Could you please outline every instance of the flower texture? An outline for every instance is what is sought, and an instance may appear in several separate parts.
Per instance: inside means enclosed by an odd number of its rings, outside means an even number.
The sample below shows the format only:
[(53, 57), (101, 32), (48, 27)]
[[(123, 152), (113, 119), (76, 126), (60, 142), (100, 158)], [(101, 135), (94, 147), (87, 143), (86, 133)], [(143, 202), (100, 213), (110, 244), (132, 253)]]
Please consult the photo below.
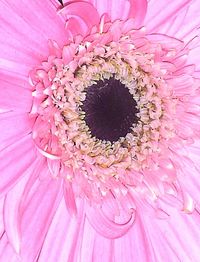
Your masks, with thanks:
[(200, 231), (200, 178), (200, 75), (199, 46), (200, 5), (198, 0), (82, 0), (65, 1), (47, 0), (0, 0), (0, 195), (0, 261), (21, 261), (26, 262), (103, 261), (136, 262), (153, 261), (199, 261)]

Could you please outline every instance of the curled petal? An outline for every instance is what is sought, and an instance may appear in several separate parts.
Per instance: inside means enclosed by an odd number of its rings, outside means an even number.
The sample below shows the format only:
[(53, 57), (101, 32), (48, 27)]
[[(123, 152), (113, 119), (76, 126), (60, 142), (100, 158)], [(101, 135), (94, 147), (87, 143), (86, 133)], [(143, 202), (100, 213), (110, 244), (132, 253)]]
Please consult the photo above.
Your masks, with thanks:
[(41, 154), (47, 158), (51, 159), (52, 160), (59, 160), (60, 158), (60, 156), (59, 155), (55, 155), (49, 152), (45, 151), (36, 144), (36, 147)]
[(88, 25), (82, 20), (84, 19), (80, 19), (77, 17), (70, 17), (66, 23), (66, 27), (67, 31), (71, 33), (72, 34), (68, 36), (71, 38), (72, 38), (77, 35), (81, 35), (83, 36), (87, 34), (88, 30)]
[(102, 211), (100, 208), (88, 207), (87, 207), (86, 211), (86, 215), (90, 223), (95, 229), (98, 233), (107, 238), (113, 239), (118, 238), (122, 236), (130, 229), (134, 222), (135, 218), (135, 214), (133, 210), (132, 209), (132, 213), (130, 215), (130, 219), (124, 223), (122, 224), (116, 223), (115, 221), (111, 221)]
[(69, 19), (69, 18), (73, 17), (79, 21), (80, 19), (87, 25), (88, 29), (91, 29), (93, 25), (98, 25), (99, 23), (100, 18), (98, 13), (97, 11), (92, 4), (85, 2), (78, 1), (76, 2), (72, 2), (68, 4), (58, 12)]

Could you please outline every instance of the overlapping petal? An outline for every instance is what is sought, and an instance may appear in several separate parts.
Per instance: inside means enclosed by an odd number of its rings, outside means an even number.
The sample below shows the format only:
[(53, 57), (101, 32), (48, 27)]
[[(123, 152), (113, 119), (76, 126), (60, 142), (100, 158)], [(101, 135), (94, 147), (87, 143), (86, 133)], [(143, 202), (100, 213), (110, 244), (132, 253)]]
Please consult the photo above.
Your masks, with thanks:
[[(97, 11), (100, 17), (107, 13), (108, 17), (112, 22), (119, 19), (125, 21), (126, 19), (133, 18), (134, 20), (134, 24), (137, 28), (138, 27), (142, 26), (143, 21), (145, 17), (147, 10), (147, 0), (119, 0), (116, 5), (116, 0), (104, 0), (100, 1), (94, 0), (90, 0), (82, 1), (78, 0), (72, 1), (66, 0), (62, 2), (67, 6), (71, 3), (75, 6), (76, 4), (77, 8), (80, 4), (84, 4), (80, 2), (88, 2), (92, 4), (92, 5)], [(96, 16), (94, 15), (93, 19)]]

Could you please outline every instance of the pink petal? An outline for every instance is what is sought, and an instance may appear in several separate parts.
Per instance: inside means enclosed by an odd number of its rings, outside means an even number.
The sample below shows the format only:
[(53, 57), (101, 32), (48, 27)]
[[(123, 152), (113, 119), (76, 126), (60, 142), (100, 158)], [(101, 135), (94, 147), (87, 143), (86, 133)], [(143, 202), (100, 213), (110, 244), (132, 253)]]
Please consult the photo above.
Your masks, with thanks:
[[(112, 8), (113, 4), (113, 0), (104, 0), (100, 1), (92, 0), (87, 0), (93, 4), (93, 5), (97, 10), (100, 16), (101, 16), (105, 13), (109, 14), (110, 18), (111, 16)], [(119, 1), (119, 5), (120, 3), (119, 7), (121, 7), (121, 1)]]
[(139, 216), (137, 216), (135, 220), (134, 226), (133, 226), (127, 234), (122, 237), (115, 240), (114, 245), (114, 252), (116, 259), (116, 261), (124, 262), (139, 261), (158, 261), (160, 260), (155, 260), (154, 253), (151, 243), (151, 241), (146, 233), (146, 232), (145, 228), (148, 227), (148, 223), (147, 225), (143, 224)]
[(133, 225), (134, 219), (135, 218), (134, 214), (130, 214), (129, 218), (130, 219), (122, 224), (119, 224), (114, 221), (113, 221), (106, 217), (106, 216), (103, 212), (99, 206), (99, 208), (91, 207), (87, 207), (86, 213), (88, 220), (98, 233), (107, 238), (115, 238), (120, 237), (126, 233), (131, 227)]
[(20, 234), (19, 225), (20, 221), (19, 212), (19, 207), (24, 189), (25, 186), (29, 177), (30, 176), (26, 175), (17, 183), (14, 188), (10, 190), (6, 196), (4, 204), (4, 220), (5, 230), (8, 237), (9, 242), (11, 243), (14, 249), (18, 254), (20, 250)]
[[(189, 194), (198, 206), (200, 206), (200, 200), (199, 196), (200, 186), (199, 179), (200, 165), (199, 158), (200, 152), (199, 145), (199, 141), (196, 141), (194, 145), (188, 145), (185, 152), (179, 152), (180, 156), (181, 157), (177, 157), (173, 160), (176, 160), (176, 165), (180, 166), (179, 167), (180, 172), (178, 174), (179, 182), (181, 185), (183, 189), (183, 191), (189, 193)], [(180, 158), (185, 160), (180, 162)]]
[[(200, 52), (200, 47), (198, 44), (198, 46), (192, 49), (189, 53), (188, 59), (188, 63), (196, 64), (195, 65), (196, 72), (197, 71), (199, 71), (200, 69), (200, 60), (199, 56)], [(197, 78), (199, 76), (199, 72), (197, 72)]]
[(12, 110), (18, 112), (30, 112), (31, 107), (32, 103), (32, 98), (31, 91), (30, 91), (17, 83), (14, 82), (15, 79), (13, 79), (8, 76), (1, 76), (0, 78), (4, 78), (0, 80), (0, 109), (5, 109), (9, 111)]
[[(67, 64), (72, 61), (76, 51), (75, 52), (75, 48), (74, 48), (69, 45), (68, 46), (64, 46), (62, 53), (62, 57), (65, 63)], [(80, 34), (81, 31), (78, 30), (73, 32), (74, 35), (79, 34)], [(68, 21), (73, 21), (75, 20), (76, 22), (76, 19), (72, 18)]]
[(49, 226), (56, 211), (58, 205), (61, 199), (61, 192), (62, 180), (58, 179), (51, 179), (47, 169), (43, 168), (40, 172), (46, 172), (50, 177), (42, 181), (38, 180), (35, 187), (33, 183), (33, 189), (30, 190), (30, 198), (28, 195), (25, 197), (29, 198), (29, 202), (27, 206), (24, 206), (22, 202), (24, 208), (21, 217), (21, 255), (24, 261), (35, 261), (40, 251), (41, 246), (48, 231)]
[[(110, 10), (107, 11), (111, 18), (111, 21), (117, 20), (118, 19), (125, 20), (129, 17), (131, 6), (130, 8), (131, 2), (132, 1), (129, 1), (119, 0), (116, 5), (116, 2), (112, 0), (113, 1), (108, 1), (111, 6), (110, 5)], [(132, 15), (131, 13), (130, 17)]]
[(131, 5), (129, 17), (133, 17), (134, 19), (134, 23), (135, 27), (141, 27), (143, 25), (143, 21), (146, 15), (147, 9), (147, 0), (130, 0)]
[(3, 212), (4, 200), (5, 200), (3, 196), (0, 200), (0, 239), (4, 233), (4, 227), (3, 216)]
[(91, 252), (92, 252), (92, 257), (91, 261), (99, 262), (103, 261), (108, 262), (112, 261), (113, 259), (114, 258), (116, 262), (120, 262), (121, 260), (121, 258), (117, 258), (114, 253), (114, 241), (116, 240), (104, 238), (101, 234), (97, 234), (95, 231), (96, 234), (94, 236), (94, 241)]
[(1, 194), (5, 194), (10, 188), (16, 184), (19, 179), (28, 172), (36, 157), (36, 154), (35, 147), (32, 140), (30, 135), (27, 135), (11, 145), (6, 148), (0, 152), (0, 170), (1, 174), (0, 179), (0, 190)]
[(23, 210), (22, 201), (26, 196), (25, 194), (26, 192), (27, 187), (30, 181), (32, 186), (33, 182), (37, 178), (40, 171), (44, 163), (44, 159), (40, 157), (40, 158), (37, 159), (20, 180), (8, 193), (5, 198), (4, 207), (4, 217), (3, 215), (6, 233), (8, 237), (9, 241), (16, 253), (20, 254), (21, 240), (21, 232), (20, 228), (21, 222), (21, 214)]
[(8, 239), (6, 233), (3, 233), (5, 234), (1, 237), (0, 246), (0, 255), (1, 261), (8, 261), (9, 258), (9, 262), (11, 261), (12, 262), (20, 262), (21, 260), (19, 256), (15, 253), (11, 245), (9, 244)]
[(30, 117), (26, 114), (15, 113), (11, 112), (6, 112), (8, 113), (4, 113), (0, 114), (0, 134), (1, 132), (0, 141), (0, 151), (10, 145), (14, 143), (18, 140), (29, 134), (31, 132), (32, 126), (34, 122), (34, 119), (30, 119)]
[(103, 0), (99, 1), (93, 0), (87, 0), (90, 2), (95, 6), (99, 13), (101, 17), (103, 14), (107, 13), (111, 19), (111, 21), (114, 21), (118, 19), (123, 20), (125, 20), (129, 18), (134, 18), (134, 26), (137, 27), (141, 26), (146, 13), (147, 7), (147, 1), (145, 0), (118, 0), (116, 5), (116, 0)]
[(5, 81), (8, 85), (12, 86), (12, 89), (14, 89), (13, 86), (15, 86), (15, 85), (20, 88), (21, 88), (21, 93), (23, 89), (31, 90), (32, 92), (32, 87), (29, 82), (28, 75), (24, 75), (23, 73), (15, 74), (17, 73), (13, 71), (9, 71), (2, 69), (1, 71), (0, 78), (0, 82), (5, 83)]
[[(94, 6), (89, 3), (80, 1), (76, 1), (78, 2), (71, 2), (65, 6), (65, 7), (60, 10), (60, 14), (61, 14), (68, 19), (69, 19), (72, 17), (76, 19), (79, 26), (81, 25), (81, 21), (80, 20), (87, 25), (89, 31), (92, 27), (92, 26), (100, 24), (99, 23), (99, 15), (97, 11), (94, 7)], [(79, 34), (84, 31), (82, 29)], [(76, 26), (76, 24), (73, 25)]]
[[(95, 244), (97, 246), (98, 244), (96, 240), (97, 240), (98, 235), (95, 231), (90, 224), (87, 219), (85, 219), (84, 226), (84, 228), (82, 236), (81, 247), (78, 256), (79, 261), (84, 261), (84, 258), (87, 258), (88, 261), (93, 261), (101, 258), (103, 261), (107, 261), (105, 260), (108, 259), (106, 249), (106, 245), (111, 241), (99, 236), (101, 243), (99, 246), (99, 248), (98, 248), (96, 253), (94, 249)], [(102, 256), (98, 256), (98, 250), (99, 250), (102, 249), (104, 250), (104, 257)]]
[[(148, 233), (152, 238), (151, 242), (152, 242), (157, 258), (158, 262), (160, 258), (168, 256), (169, 261), (173, 261), (174, 258), (177, 258), (177, 261), (199, 261), (200, 230), (198, 224), (199, 226), (200, 219), (199, 215), (196, 211), (192, 214), (187, 214), (176, 209), (172, 208), (168, 204), (168, 210), (167, 210), (170, 215), (169, 219), (160, 219), (160, 220), (153, 218), (151, 219), (151, 223), (149, 223), (147, 229)], [(145, 216), (142, 223), (148, 223), (149, 219)], [(158, 230), (159, 234), (155, 232)]]
[(5, 249), (8, 243), (8, 240), (5, 232), (1, 235), (0, 248), (0, 258)]
[[(56, 8), (51, 1), (46, 0), (42, 1), (38, 0), (28, 2), (24, 0), (9, 1), (3, 0), (0, 3), (0, 13), (1, 25), (0, 32), (1, 36), (0, 45), (0, 68), (9, 71), (13, 71), (20, 74), (27, 74), (32, 67), (45, 59), (48, 54), (48, 44), (47, 46), (48, 39), (56, 40), (62, 46), (67, 40), (66, 38), (64, 24), (61, 18), (56, 13)], [(11, 17), (8, 24), (8, 21), (7, 17)]]
[[(88, 27), (86, 23), (81, 19), (77, 19), (77, 16), (76, 18), (72, 17), (71, 17), (67, 20), (66, 24), (66, 28), (68, 32), (70, 40), (71, 38), (72, 40), (74, 36), (80, 35), (85, 36), (87, 33), (89, 28)], [(66, 56), (66, 54), (68, 50), (64, 50), (63, 48), (64, 53), (63, 51), (64, 59)]]
[[(178, 1), (165, 0), (161, 1), (153, 0), (149, 2), (148, 7), (147, 14), (144, 23), (147, 28), (149, 32), (162, 32), (162, 27), (163, 27), (167, 24), (172, 25), (172, 22), (175, 17), (178, 17), (179, 13), (183, 10), (187, 8), (192, 1), (193, 0), (176, 0)], [(182, 17), (179, 18), (182, 19)]]
[[(172, 16), (167, 18), (163, 23), (156, 28), (156, 31), (162, 33), (184, 40), (186, 43), (188, 42), (199, 34), (200, 18), (199, 1), (197, 0), (190, 0), (187, 5), (186, 1), (182, 1), (179, 3), (180, 7)], [(164, 7), (166, 11), (166, 6), (170, 5), (169, 1), (163, 1), (158, 3), (157, 1), (151, 1), (149, 7), (149, 11), (148, 9), (147, 17), (148, 17), (150, 13), (155, 12), (160, 8)], [(146, 24), (148, 28), (148, 25), (152, 19), (150, 17), (150, 20), (146, 20)], [(154, 5), (156, 9), (152, 10), (152, 9)], [(184, 5), (185, 2), (185, 6), (181, 7), (182, 3)]]
[[(55, 215), (50, 226), (43, 245), (39, 258), (38, 262), (47, 261), (53, 262), (56, 261), (80, 261), (77, 258), (79, 251), (81, 247), (82, 237), (82, 233), (85, 220), (83, 210), (83, 204), (81, 203), (79, 207), (77, 216), (70, 216), (66, 208), (64, 198), (60, 203)], [(56, 241), (54, 240), (56, 235)], [(49, 248), (52, 247), (54, 248)]]
[(152, 33), (147, 36), (149, 40), (153, 42), (154, 43), (162, 43), (162, 47), (165, 48), (165, 47), (171, 49), (169, 48), (174, 49), (182, 49), (183, 47), (183, 42), (180, 40), (176, 38), (166, 35), (159, 33)]
[(178, 76), (175, 78), (169, 79), (168, 82), (169, 84), (173, 85), (174, 89), (174, 92), (176, 96), (180, 97), (184, 95), (194, 95), (195, 91), (194, 86), (194, 80), (191, 76), (187, 75), (180, 75), (182, 76)]
[(66, 181), (64, 185), (63, 192), (64, 190), (64, 200), (65, 198), (66, 207), (71, 215), (76, 215), (77, 213), (77, 208), (75, 200), (74, 192), (73, 191), (72, 184), (70, 182)]
[[(197, 36), (199, 36), (200, 17), (199, 2), (198, 0), (193, 0), (191, 4), (190, 4), (186, 14), (183, 20), (181, 25), (181, 29), (177, 30), (176, 37), (181, 38), (179, 39), (184, 39), (185, 42), (189, 42), (192, 39)], [(177, 18), (178, 20), (178, 15)], [(199, 43), (199, 40), (198, 41)]]

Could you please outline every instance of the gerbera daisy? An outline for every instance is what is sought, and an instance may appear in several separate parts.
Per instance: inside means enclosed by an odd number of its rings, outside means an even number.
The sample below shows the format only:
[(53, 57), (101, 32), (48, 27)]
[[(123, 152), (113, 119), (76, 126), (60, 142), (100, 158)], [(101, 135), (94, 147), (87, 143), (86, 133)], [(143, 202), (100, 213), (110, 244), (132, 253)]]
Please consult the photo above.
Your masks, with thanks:
[(198, 0), (83, 0), (64, 1), (50, 0), (1, 0), (0, 5), (0, 207), (0, 261), (44, 262), (85, 261), (132, 261), (200, 261), (200, 230), (199, 199), (200, 110), (199, 47), (200, 5)]

